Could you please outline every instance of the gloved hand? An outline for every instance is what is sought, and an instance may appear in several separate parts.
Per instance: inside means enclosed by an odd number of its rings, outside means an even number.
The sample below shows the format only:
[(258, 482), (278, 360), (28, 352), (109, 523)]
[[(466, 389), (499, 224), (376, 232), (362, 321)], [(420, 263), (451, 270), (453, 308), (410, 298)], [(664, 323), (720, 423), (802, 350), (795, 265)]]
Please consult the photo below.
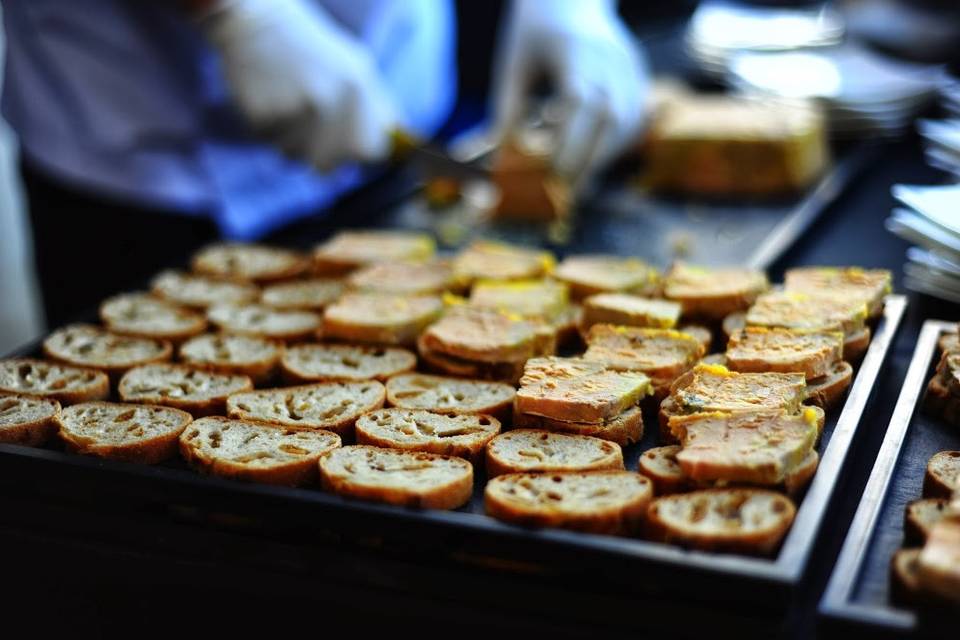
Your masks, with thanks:
[(642, 125), (648, 80), (644, 55), (618, 16), (613, 0), (515, 0), (506, 30), (502, 37), (495, 77), (494, 101), (495, 133), (501, 141), (527, 113), (532, 82), (544, 75), (550, 80), (559, 102), (559, 135), (554, 157), (554, 168), (563, 175), (578, 177), (606, 163), (636, 138)]
[(209, 40), (220, 53), (225, 74), (238, 108), (256, 132), (274, 143), (290, 156), (305, 160), (324, 172), (345, 161), (357, 160), (372, 161), (384, 158), (390, 151), (390, 132), (396, 125), (396, 116), (391, 98), (383, 86), (373, 59), (363, 46), (344, 30), (319, 6), (300, 0), (221, 0), (201, 21)]

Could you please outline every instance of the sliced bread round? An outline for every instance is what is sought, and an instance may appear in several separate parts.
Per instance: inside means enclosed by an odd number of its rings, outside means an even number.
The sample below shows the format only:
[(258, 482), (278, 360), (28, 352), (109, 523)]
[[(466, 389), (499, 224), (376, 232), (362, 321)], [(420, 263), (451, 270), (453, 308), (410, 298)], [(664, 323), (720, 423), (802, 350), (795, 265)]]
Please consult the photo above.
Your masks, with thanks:
[(104, 372), (94, 369), (80, 368), (29, 358), (0, 359), (0, 392), (50, 398), (66, 405), (82, 402), (105, 399), (109, 395), (110, 385), (108, 377)]
[(100, 318), (109, 331), (118, 334), (165, 340), (177, 343), (203, 332), (207, 325), (206, 318), (201, 314), (145, 293), (127, 293), (111, 297), (102, 303), (99, 310)]
[(519, 525), (539, 527), (556, 527), (586, 532), (619, 535), (627, 535), (638, 532), (642, 527), (653, 493), (651, 480), (639, 474), (627, 471), (591, 471), (587, 472), (564, 472), (544, 474), (511, 474), (498, 476), (487, 483), (484, 496), (486, 512), (494, 518)]
[(251, 379), (246, 376), (214, 373), (181, 365), (160, 364), (137, 367), (127, 372), (120, 381), (118, 388), (119, 395), (124, 401), (175, 407), (189, 412), (196, 417), (222, 413), (229, 395), (254, 388)]
[(217, 304), (242, 304), (256, 301), (259, 295), (259, 289), (255, 284), (221, 279), (169, 270), (162, 272), (152, 280), (151, 289), (154, 294), (168, 301), (185, 306), (202, 309)]
[(413, 373), (397, 375), (386, 382), (386, 397), (388, 405), (409, 409), (422, 409), (435, 412), (457, 414), (490, 414), (502, 421), (510, 419), (515, 391), (512, 386), (504, 383), (464, 379)]
[(321, 324), (320, 316), (314, 312), (302, 310), (280, 310), (256, 304), (240, 305), (218, 305), (208, 309), (208, 317), (211, 322), (225, 332), (288, 341), (297, 341), (311, 338), (315, 335)]
[(213, 371), (219, 373), (249, 376), (255, 384), (261, 384), (270, 380), (276, 372), (283, 348), (281, 343), (264, 338), (234, 334), (218, 333), (200, 335), (185, 342), (179, 349), (179, 357), (182, 362), (195, 368)]
[(419, 296), (356, 293), (344, 295), (335, 303), (327, 307), (324, 313), (322, 334), (324, 338), (338, 341), (413, 346), (422, 331), (441, 315), (443, 304), (440, 297), (427, 295)]
[(261, 293), (260, 300), (261, 304), (268, 307), (287, 310), (294, 309), (309, 309), (319, 311), (339, 298), (345, 288), (340, 280), (334, 279), (316, 278), (280, 283), (266, 286)]
[(371, 293), (415, 295), (426, 294), (438, 294), (443, 292), (462, 289), (457, 284), (450, 264), (442, 261), (433, 261), (429, 262), (382, 262), (368, 265), (351, 274), (347, 279), (347, 284), (354, 290)]
[(654, 491), (657, 496), (683, 492), (689, 488), (689, 479), (677, 462), (676, 455), (682, 448), (678, 445), (668, 445), (648, 449), (639, 457), (638, 466), (638, 472), (652, 480)]
[(827, 410), (837, 405), (842, 399), (844, 394), (852, 383), (853, 375), (853, 368), (847, 361), (839, 361), (832, 366), (826, 376), (808, 381), (806, 389), (806, 397), (805, 402)]
[(310, 264), (308, 259), (296, 251), (262, 245), (234, 243), (220, 243), (207, 246), (193, 256), (192, 265), (193, 271), (200, 274), (222, 278), (266, 282), (289, 279), (298, 276), (307, 270)]
[(440, 414), (418, 409), (384, 408), (368, 412), (356, 420), (356, 439), (358, 444), (455, 456), (470, 460), (475, 463), (481, 462), (486, 444), (500, 432), (501, 426), (499, 421), (491, 416), (479, 414)]
[(76, 366), (100, 369), (112, 376), (116, 376), (134, 367), (147, 364), (169, 361), (173, 351), (170, 341), (117, 335), (94, 325), (84, 324), (72, 324), (55, 331), (44, 340), (43, 347), (45, 354), (50, 358)]
[(514, 412), (513, 428), (521, 428), (538, 429), (555, 432), (590, 436), (613, 442), (621, 446), (627, 446), (641, 439), (644, 431), (643, 412), (639, 406), (634, 406), (616, 416), (601, 423), (587, 423), (563, 421), (527, 413)]
[(401, 348), (363, 345), (315, 344), (305, 344), (292, 347), (285, 352), (281, 362), (283, 372), (287, 379), (295, 382), (326, 381), (358, 381), (374, 379), (383, 381), (398, 374), (413, 370), (417, 362), (416, 357), (412, 352)]
[(469, 501), (473, 487), (473, 466), (462, 458), (419, 452), (411, 452), (358, 445), (335, 450), (320, 459), (319, 465), (322, 487), (326, 490), (348, 497), (410, 507), (442, 509), (455, 509)]
[(0, 443), (18, 444), (26, 446), (39, 446), (45, 443), (57, 430), (56, 418), (61, 410), (60, 403), (53, 399), (22, 395), (0, 395)]
[(928, 498), (950, 498), (951, 494), (960, 487), (960, 451), (941, 451), (932, 456), (928, 462), (923, 483), (923, 497)]
[(924, 498), (909, 502), (905, 510), (904, 523), (905, 546), (922, 546), (925, 542), (934, 525), (946, 515), (948, 507), (949, 500), (944, 498)]
[(624, 468), (621, 447), (614, 443), (588, 436), (562, 434), (530, 429), (517, 429), (502, 434), (492, 439), (487, 446), (486, 457), (486, 469), (489, 477), (510, 473), (547, 473), (559, 471), (579, 471)]

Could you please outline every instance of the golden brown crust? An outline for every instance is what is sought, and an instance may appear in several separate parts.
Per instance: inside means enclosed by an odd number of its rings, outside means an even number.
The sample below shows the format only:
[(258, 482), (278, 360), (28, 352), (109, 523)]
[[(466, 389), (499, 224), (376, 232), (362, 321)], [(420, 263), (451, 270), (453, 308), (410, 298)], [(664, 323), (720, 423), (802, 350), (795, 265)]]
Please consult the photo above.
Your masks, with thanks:
[(500, 433), (501, 425), (497, 419), (489, 415), (479, 414), (440, 414), (427, 411), (396, 408), (373, 410), (359, 417), (356, 423), (356, 438), (357, 444), (411, 451), (417, 451), (464, 458), (475, 464), (482, 463), (486, 444), (495, 436)]
[(56, 420), (62, 408), (59, 402), (53, 399), (24, 395), (6, 395), (0, 392), (0, 443), (21, 445), (34, 447), (43, 445), (58, 429)]
[(758, 296), (770, 287), (766, 276), (762, 271), (738, 268), (715, 268), (707, 269), (677, 262), (665, 276), (663, 291), (665, 298), (681, 303), (684, 318), (701, 318), (718, 322), (733, 312), (745, 311), (755, 300)]
[(446, 354), (437, 352), (425, 347), (421, 336), (418, 342), (418, 350), (421, 360), (422, 368), (430, 372), (445, 376), (451, 376), (516, 385), (522, 376), (525, 360), (501, 362), (485, 362), (465, 360)]
[(419, 342), (421, 349), (437, 354), (476, 362), (495, 363), (524, 361), (537, 353), (537, 325), (533, 322), (524, 320), (495, 310), (464, 307), (455, 307), (424, 331)]
[(907, 504), (904, 515), (904, 546), (922, 546), (926, 541), (933, 526), (946, 515), (949, 500), (945, 498), (924, 498), (922, 499), (914, 500)]
[(95, 369), (81, 368), (30, 358), (14, 358), (0, 361), (0, 392), (49, 398), (57, 401), (66, 406), (74, 403), (106, 399), (110, 391), (110, 383), (107, 375), (103, 372)]
[(246, 376), (215, 373), (181, 365), (159, 364), (141, 366), (129, 370), (121, 379), (118, 386), (118, 394), (123, 401), (173, 407), (190, 412), (195, 417), (224, 413), (227, 397), (232, 394), (253, 389), (252, 380)]
[(682, 448), (678, 445), (668, 445), (649, 449), (639, 456), (638, 471), (652, 481), (655, 495), (659, 496), (680, 493), (689, 489), (690, 483), (689, 479), (683, 471), (676, 459), (676, 455)]
[(871, 340), (871, 332), (868, 326), (863, 329), (847, 337), (844, 342), (843, 351), (843, 359), (853, 365), (859, 364), (865, 355)]
[(44, 353), (52, 359), (75, 366), (98, 369), (115, 378), (132, 368), (148, 364), (166, 362), (172, 358), (173, 348), (169, 341), (116, 335), (94, 325), (84, 324), (73, 324), (56, 330), (45, 339), (43, 345)]
[(489, 477), (510, 473), (550, 473), (558, 471), (578, 471), (624, 469), (622, 449), (615, 443), (588, 436), (563, 434), (531, 429), (516, 429), (500, 434), (488, 443), (486, 451), (486, 470)]
[(814, 380), (808, 380), (805, 403), (814, 405), (825, 409), (829, 409), (837, 406), (852, 383), (853, 375), (852, 365), (845, 361), (841, 361), (833, 366), (827, 376)]
[(950, 393), (938, 377), (935, 376), (929, 381), (924, 400), (924, 408), (927, 413), (941, 418), (949, 424), (960, 427), (960, 399)]
[(960, 451), (940, 451), (929, 459), (923, 481), (923, 498), (942, 498), (947, 499), (951, 497), (952, 493), (960, 487)]

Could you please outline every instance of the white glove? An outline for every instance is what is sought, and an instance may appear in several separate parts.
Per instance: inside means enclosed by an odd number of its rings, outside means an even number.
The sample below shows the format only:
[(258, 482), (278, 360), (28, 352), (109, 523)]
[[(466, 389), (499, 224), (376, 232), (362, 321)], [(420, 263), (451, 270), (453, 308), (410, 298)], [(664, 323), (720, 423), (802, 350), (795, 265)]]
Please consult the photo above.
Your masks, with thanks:
[(544, 75), (550, 80), (559, 100), (559, 128), (554, 160), (555, 169), (564, 175), (577, 177), (606, 163), (636, 138), (642, 125), (648, 81), (644, 54), (618, 16), (613, 0), (515, 0), (507, 29), (500, 46), (494, 93), (495, 132), (499, 139), (507, 136), (526, 115), (533, 82)]
[(223, 0), (201, 21), (211, 43), (220, 53), (225, 74), (238, 107), (255, 131), (274, 143), (289, 155), (309, 162), (324, 172), (345, 161), (357, 160), (372, 161), (384, 158), (390, 152), (390, 133), (397, 121), (391, 99), (383, 86), (373, 59), (363, 46), (344, 30), (318, 6), (299, 0)]

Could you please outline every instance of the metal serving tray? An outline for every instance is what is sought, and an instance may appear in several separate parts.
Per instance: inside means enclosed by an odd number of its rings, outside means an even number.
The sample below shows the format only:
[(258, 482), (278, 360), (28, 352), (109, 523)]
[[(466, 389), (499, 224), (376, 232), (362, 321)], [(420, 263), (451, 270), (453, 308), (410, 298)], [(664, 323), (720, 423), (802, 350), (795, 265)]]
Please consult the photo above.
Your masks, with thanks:
[[(297, 489), (240, 483), (193, 473), (180, 460), (151, 467), (75, 455), (57, 450), (0, 445), (0, 491), (16, 495), (29, 494), (30, 505), (45, 501), (75, 505), (92, 513), (121, 505), (134, 527), (141, 518), (171, 518), (211, 527), (224, 527), (290, 544), (300, 542), (332, 548), (351, 544), (412, 558), (419, 554), (481, 571), (506, 571), (540, 580), (545, 588), (555, 588), (561, 578), (610, 588), (614, 584), (627, 584), (610, 597), (629, 597), (629, 606), (661, 615), (637, 616), (638, 624), (673, 624), (674, 617), (662, 614), (688, 612), (700, 605), (716, 611), (701, 624), (713, 627), (726, 617), (736, 625), (766, 616), (776, 624), (801, 578), (858, 425), (903, 314), (907, 298), (891, 294), (842, 409), (830, 412), (822, 437), (820, 467), (797, 512), (796, 519), (777, 556), (769, 559), (688, 551), (644, 540), (545, 529), (537, 530), (504, 524), (484, 515), (482, 501), (483, 474), (478, 478), (472, 503), (457, 511), (416, 510), (343, 499), (314, 489)], [(648, 428), (642, 443), (624, 450), (627, 466), (635, 469), (641, 451), (655, 444), (656, 428)], [(18, 355), (37, 354), (37, 344)], [(722, 601), (730, 605), (717, 611)], [(406, 576), (396, 578), (403, 585)]]
[(819, 608), (826, 630), (837, 631), (855, 628), (862, 632), (869, 629), (872, 638), (877, 635), (938, 634), (943, 637), (942, 621), (935, 612), (916, 612), (894, 606), (889, 600), (889, 569), (892, 554), (902, 546), (904, 510), (908, 502), (921, 497), (923, 477), (929, 458), (938, 451), (960, 449), (960, 432), (935, 417), (925, 415), (920, 409), (927, 383), (933, 375), (938, 351), (937, 341), (944, 333), (956, 330), (956, 322), (927, 320), (923, 326), (900, 394), (875, 463)]

